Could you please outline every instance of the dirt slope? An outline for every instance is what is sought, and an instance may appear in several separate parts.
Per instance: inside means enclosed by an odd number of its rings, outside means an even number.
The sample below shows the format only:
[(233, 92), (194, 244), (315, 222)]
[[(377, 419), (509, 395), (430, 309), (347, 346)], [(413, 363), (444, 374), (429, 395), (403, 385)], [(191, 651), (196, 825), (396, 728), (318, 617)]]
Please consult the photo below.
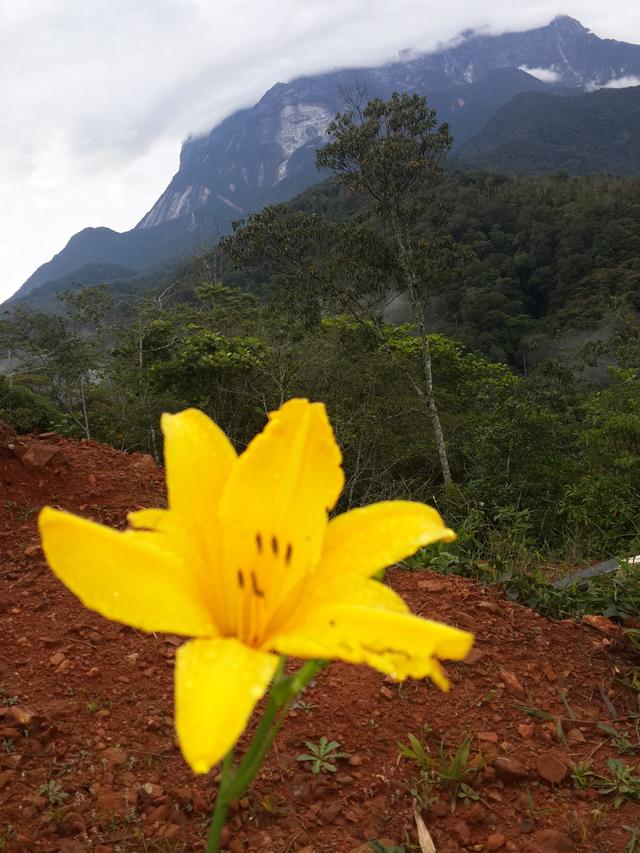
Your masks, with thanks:
[[(263, 772), (231, 820), (227, 844), (231, 851), (369, 851), (368, 838), (418, 851), (412, 805), (416, 801), (438, 851), (472, 850), (551, 851), (624, 851), (640, 821), (639, 806), (625, 798), (617, 809), (614, 795), (602, 795), (594, 787), (576, 788), (567, 767), (589, 760), (591, 772), (608, 776), (607, 759), (620, 758), (637, 774), (636, 693), (630, 688), (633, 660), (606, 624), (553, 623), (464, 579), (391, 571), (388, 581), (418, 613), (474, 630), (479, 638), (468, 663), (449, 667), (453, 687), (446, 697), (427, 683), (392, 684), (371, 670), (333, 663), (312, 685), (286, 725)], [(38, 545), (35, 521), (38, 508), (48, 502), (118, 527), (130, 508), (164, 503), (162, 474), (149, 457), (125, 454), (91, 442), (72, 442), (52, 435), (19, 439), (0, 429), (0, 851), (201, 851), (215, 788), (214, 776), (195, 778), (180, 757), (173, 735), (172, 668), (178, 637), (146, 635), (108, 622), (85, 610), (48, 572)], [(441, 742), (445, 754), (453, 754), (468, 735), (472, 740), (464, 790), (440, 780), (420, 785), (417, 763), (397, 757), (409, 731), (424, 742), (437, 760)], [(349, 758), (338, 761), (337, 773), (313, 775), (296, 757), (321, 736), (339, 741)], [(620, 735), (616, 744), (597, 723), (612, 726)]]

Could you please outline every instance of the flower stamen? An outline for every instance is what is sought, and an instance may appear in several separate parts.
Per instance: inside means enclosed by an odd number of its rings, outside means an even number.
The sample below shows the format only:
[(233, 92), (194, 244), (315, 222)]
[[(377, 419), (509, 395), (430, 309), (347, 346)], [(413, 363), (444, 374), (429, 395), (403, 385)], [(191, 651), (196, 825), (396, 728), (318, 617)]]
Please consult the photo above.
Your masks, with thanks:
[(258, 585), (256, 576), (254, 571), (252, 571), (251, 576), (252, 586), (254, 595), (260, 598), (264, 598), (264, 591), (260, 589)]

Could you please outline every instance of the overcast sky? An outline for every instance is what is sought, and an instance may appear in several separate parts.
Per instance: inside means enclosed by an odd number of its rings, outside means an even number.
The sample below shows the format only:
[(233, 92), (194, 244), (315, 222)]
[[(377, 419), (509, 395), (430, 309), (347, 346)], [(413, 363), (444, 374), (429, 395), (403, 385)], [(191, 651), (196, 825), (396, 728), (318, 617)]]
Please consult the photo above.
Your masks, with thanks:
[(253, 104), (273, 83), (336, 67), (378, 64), (393, 59), (404, 47), (427, 51), (469, 27), (494, 33), (540, 26), (559, 13), (569, 14), (601, 36), (640, 43), (640, 4), (635, 0), (531, 0), (525, 4), (504, 0), (326, 0), (17, 0), (0, 0), (0, 300), (7, 297), (42, 263), (61, 250), (72, 234), (87, 226), (104, 225), (121, 231), (132, 227), (152, 205), (177, 169), (181, 141), (188, 134), (207, 130), (236, 108)]

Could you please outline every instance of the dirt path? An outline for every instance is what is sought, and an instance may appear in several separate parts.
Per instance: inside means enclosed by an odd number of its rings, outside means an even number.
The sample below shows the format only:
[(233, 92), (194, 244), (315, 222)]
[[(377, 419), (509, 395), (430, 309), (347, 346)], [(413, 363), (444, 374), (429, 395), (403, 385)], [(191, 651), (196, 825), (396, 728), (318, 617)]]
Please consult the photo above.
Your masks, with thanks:
[[(637, 694), (630, 686), (633, 662), (616, 638), (585, 624), (551, 622), (461, 578), (393, 571), (388, 581), (421, 614), (474, 630), (479, 640), (467, 663), (449, 667), (453, 688), (447, 697), (427, 683), (392, 684), (371, 670), (334, 664), (324, 671), (293, 711), (263, 772), (231, 820), (227, 846), (231, 851), (371, 852), (368, 838), (418, 851), (412, 805), (416, 803), (439, 851), (473, 850), (550, 851), (633, 851), (632, 827), (640, 828), (640, 810), (634, 802), (594, 790), (594, 777), (584, 776), (586, 788), (577, 788), (569, 768), (586, 761), (591, 772), (610, 777), (609, 759), (620, 759), (638, 776)], [(215, 790), (214, 776), (195, 778), (180, 757), (173, 734), (172, 666), (178, 638), (144, 634), (112, 624), (85, 610), (48, 572), (39, 547), (34, 518), (43, 503), (51, 503), (115, 526), (123, 526), (128, 509), (163, 503), (163, 478), (149, 457), (125, 454), (90, 442), (74, 442), (51, 436), (17, 439), (5, 430), (0, 440), (0, 851), (16, 851), (201, 851)], [(468, 736), (471, 745), (461, 787), (438, 776), (429, 780), (414, 761), (399, 758), (398, 741), (406, 742), (410, 732), (424, 743), (441, 771)], [(350, 758), (339, 760), (336, 774), (314, 774), (296, 757), (321, 736), (338, 741)], [(617, 741), (597, 724), (608, 725), (618, 733)]]

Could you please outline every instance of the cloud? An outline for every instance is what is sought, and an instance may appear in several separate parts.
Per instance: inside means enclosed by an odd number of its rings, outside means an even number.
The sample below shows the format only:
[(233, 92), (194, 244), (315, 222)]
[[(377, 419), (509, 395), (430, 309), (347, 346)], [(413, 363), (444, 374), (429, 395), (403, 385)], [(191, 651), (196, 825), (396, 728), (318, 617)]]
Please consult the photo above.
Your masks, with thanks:
[(640, 84), (640, 77), (630, 75), (624, 76), (615, 79), (611, 79), (598, 88), (617, 89), (639, 86)]
[(584, 88), (589, 92), (593, 92), (602, 89), (619, 89), (638, 86), (640, 85), (640, 77), (632, 75), (627, 75), (616, 78), (613, 78), (604, 83), (599, 83), (595, 81), (591, 81), (586, 83)]
[(546, 83), (553, 83), (558, 82), (561, 78), (560, 73), (550, 68), (543, 68), (529, 67), (525, 65), (520, 65), (519, 69), (524, 71), (530, 75)]
[[(180, 143), (189, 134), (206, 131), (233, 110), (252, 104), (276, 82), (337, 67), (372, 65), (395, 59), (401, 50), (425, 51), (452, 40), (467, 27), (487, 33), (526, 29), (547, 23), (558, 11), (555, 0), (535, 0), (523, 5), (507, 0), (491, 0), (481, 5), (469, 0), (448, 0), (445, 13), (439, 0), (249, 0), (34, 0), (0, 2), (0, 298), (8, 296), (35, 268), (60, 250), (73, 233), (88, 225), (105, 225), (121, 231), (132, 226), (156, 200), (177, 168)], [(640, 3), (630, 10), (628, 0), (612, 0), (605, 6), (595, 0), (563, 0), (563, 12), (573, 15), (601, 36), (640, 41)]]

